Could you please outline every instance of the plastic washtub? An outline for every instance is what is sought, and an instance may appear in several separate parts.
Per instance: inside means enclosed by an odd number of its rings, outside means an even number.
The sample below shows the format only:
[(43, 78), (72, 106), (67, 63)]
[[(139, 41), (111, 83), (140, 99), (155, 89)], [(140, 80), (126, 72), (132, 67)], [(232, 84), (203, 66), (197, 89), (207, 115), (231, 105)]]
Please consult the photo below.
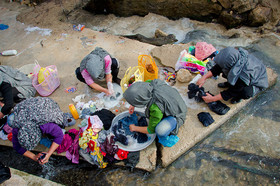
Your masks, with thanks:
[[(151, 144), (152, 144), (156, 137), (156, 136), (155, 132), (154, 134), (147, 134), (148, 138), (148, 141), (144, 143), (137, 143), (137, 140), (133, 138), (130, 138), (134, 140), (135, 141), (130, 141), (128, 145), (127, 146), (117, 141), (115, 142), (118, 146), (118, 148), (129, 152), (133, 152), (142, 150), (149, 146)], [(113, 121), (112, 122), (111, 129), (110, 129), (113, 134), (112, 128), (114, 127), (112, 126), (118, 125), (118, 121), (121, 119), (130, 115), (129, 112), (130, 111), (127, 111), (123, 112), (114, 117)], [(135, 111), (137, 115), (141, 116), (145, 116), (146, 115), (142, 112)], [(149, 120), (146, 117), (147, 121)]]

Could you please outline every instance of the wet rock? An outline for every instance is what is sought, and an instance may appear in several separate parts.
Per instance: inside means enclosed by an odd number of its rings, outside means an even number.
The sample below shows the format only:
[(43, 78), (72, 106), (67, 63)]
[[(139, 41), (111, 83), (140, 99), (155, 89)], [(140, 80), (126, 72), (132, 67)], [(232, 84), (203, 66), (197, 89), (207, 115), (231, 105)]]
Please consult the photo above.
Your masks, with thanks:
[(222, 6), (223, 8), (228, 9), (231, 7), (231, 2), (227, 0), (218, 0)]
[(222, 22), (227, 28), (237, 27), (243, 25), (243, 24), (247, 25), (252, 26), (250, 21), (248, 21), (248, 15), (254, 16), (257, 18), (251, 18), (251, 20), (257, 19), (260, 15), (252, 13), (255, 8), (260, 5), (264, 7), (273, 9), (273, 15), (267, 18), (267, 22), (271, 22), (275, 26), (280, 16), (280, 6), (279, 1), (267, 0), (247, 0), (249, 1), (239, 0), (232, 1), (226, 0), (211, 0), (206, 1), (198, 0), (194, 0), (190, 3), (186, 0), (147, 0), (143, 1), (131, 0), (126, 0), (114, 1), (110, 0), (106, 1), (98, 0), (90, 0), (86, 8), (92, 12), (97, 13), (112, 13), (118, 16), (130, 16), (137, 15), (144, 16), (150, 13), (153, 13), (165, 16), (172, 19), (178, 19), (184, 17), (186, 17), (200, 21), (210, 22), (214, 19), (218, 19), (222, 12), (228, 11), (228, 15), (224, 13), (223, 17)]
[(232, 9), (236, 12), (240, 14), (251, 10), (255, 8), (257, 4), (257, 1), (253, 0), (246, 0), (248, 1), (240, 0), (236, 0), (232, 2)]
[(269, 20), (270, 15), (271, 13), (271, 9), (266, 7), (260, 6), (257, 7), (250, 12), (249, 17), (249, 21), (251, 26), (260, 26), (268, 22)]
[(172, 44), (178, 41), (176, 38), (176, 36), (172, 34), (170, 34), (166, 36), (158, 35), (158, 37), (151, 38), (145, 37), (146, 36), (139, 34), (135, 34), (137, 35), (123, 35), (123, 37), (128, 37), (126, 38), (137, 40), (141, 42), (147, 43), (157, 46), (161, 46), (167, 44)]
[(228, 28), (232, 28), (236, 27), (242, 23), (243, 19), (241, 16), (242, 15), (232, 13), (231, 15), (231, 13), (227, 11), (223, 11), (220, 16), (219, 19), (219, 21), (223, 23)]
[(186, 83), (191, 81), (193, 77), (192, 75), (188, 70), (184, 69), (180, 69), (177, 73), (177, 77), (176, 78), (179, 82)]

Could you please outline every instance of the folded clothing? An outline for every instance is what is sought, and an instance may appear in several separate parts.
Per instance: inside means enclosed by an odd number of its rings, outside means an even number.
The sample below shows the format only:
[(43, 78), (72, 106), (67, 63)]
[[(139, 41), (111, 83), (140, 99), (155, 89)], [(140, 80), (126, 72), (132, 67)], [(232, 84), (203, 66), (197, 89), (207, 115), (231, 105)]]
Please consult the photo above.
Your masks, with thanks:
[(223, 115), (227, 113), (230, 109), (230, 107), (229, 107), (225, 104), (220, 101), (218, 101), (214, 102), (208, 103), (208, 107), (211, 108), (209, 109), (219, 115)]
[(210, 125), (214, 122), (214, 120), (210, 114), (211, 113), (205, 112), (201, 112), (197, 115), (199, 120), (203, 125), (204, 126), (206, 127)]

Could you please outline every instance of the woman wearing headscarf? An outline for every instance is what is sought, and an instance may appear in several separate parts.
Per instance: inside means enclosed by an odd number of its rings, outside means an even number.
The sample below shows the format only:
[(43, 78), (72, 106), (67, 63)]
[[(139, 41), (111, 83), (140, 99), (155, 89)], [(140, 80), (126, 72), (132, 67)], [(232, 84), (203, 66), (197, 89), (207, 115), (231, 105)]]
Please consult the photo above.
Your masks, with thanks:
[[(13, 128), (12, 132), (13, 136), (12, 139), (13, 147), (18, 153), (23, 155), (35, 161), (37, 161), (41, 164), (44, 164), (48, 162), (49, 158), (62, 142), (63, 138), (63, 133), (62, 128), (64, 128), (68, 118), (66, 114), (61, 111), (57, 103), (53, 100), (49, 98), (43, 97), (36, 97), (27, 99), (17, 104), (14, 108), (14, 112), (8, 116), (8, 125)], [(52, 141), (47, 152), (43, 152), (35, 154), (31, 151), (40, 143), (44, 136), (48, 137)]]
[[(120, 79), (116, 76), (118, 76), (119, 68), (119, 63), (117, 59), (112, 57), (107, 51), (102, 48), (98, 47), (97, 47), (81, 61), (80, 65), (81, 66), (76, 69), (76, 75), (77, 79), (86, 84), (97, 91), (106, 93), (106, 95), (111, 95), (114, 93), (113, 89), (112, 80), (118, 84), (120, 84)], [(102, 80), (105, 79), (107, 83), (107, 88), (104, 88), (96, 83), (94, 82)]]
[(19, 103), (21, 100), (32, 97), (35, 95), (36, 91), (34, 87), (32, 86), (32, 82), (30, 78), (29, 78), (23, 73), (18, 70), (13, 68), (9, 66), (5, 66), (1, 65), (0, 68), (0, 97), (4, 98), (0, 101), (0, 126), (6, 123), (7, 119), (7, 117), (3, 117), (9, 114), (14, 106), (15, 103)]
[(208, 103), (220, 100), (224, 100), (226, 101), (230, 99), (232, 104), (237, 103), (241, 101), (241, 99), (248, 99), (252, 97), (261, 91), (268, 87), (268, 80), (266, 70), (266, 68), (262, 62), (254, 56), (250, 54), (245, 50), (241, 48), (237, 49), (232, 47), (228, 47), (221, 50), (218, 54), (214, 59), (216, 65), (210, 69), (210, 71), (203, 76), (197, 81), (197, 85), (202, 86), (208, 78), (222, 74), (223, 77), (227, 79), (227, 82), (218, 84), (218, 87), (223, 88), (229, 88), (221, 92), (220, 94), (213, 96), (208, 93), (202, 97), (206, 103)]
[(158, 137), (166, 137), (171, 134), (173, 135), (177, 135), (179, 127), (184, 124), (186, 118), (187, 108), (183, 99), (178, 91), (167, 84), (163, 80), (156, 79), (149, 82), (136, 82), (131, 85), (124, 93), (124, 97), (131, 106), (129, 108), (129, 112), (131, 115), (134, 111), (134, 107), (142, 108), (146, 107), (145, 114), (149, 121), (148, 127), (135, 126), (134, 124), (130, 124), (130, 130), (133, 131), (149, 134), (156, 133)]

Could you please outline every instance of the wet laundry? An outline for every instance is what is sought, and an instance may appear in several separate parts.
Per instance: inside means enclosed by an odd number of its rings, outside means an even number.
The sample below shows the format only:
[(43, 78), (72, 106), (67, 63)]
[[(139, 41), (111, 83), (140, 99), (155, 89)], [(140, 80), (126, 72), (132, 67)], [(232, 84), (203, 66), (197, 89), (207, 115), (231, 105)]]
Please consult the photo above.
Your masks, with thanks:
[[(206, 95), (206, 94), (203, 87), (198, 88), (200, 87), (199, 86), (193, 83), (192, 83), (188, 85), (188, 96), (190, 99), (195, 98), (195, 99), (197, 102), (201, 102), (203, 101), (202, 97)], [(208, 106), (210, 110), (214, 112), (219, 115), (223, 115), (227, 113), (230, 109), (230, 107), (229, 107), (225, 104), (220, 101), (214, 101), (216, 102), (207, 103)], [(210, 92), (207, 93), (211, 94)]]
[(118, 124), (113, 126), (112, 130), (114, 135), (115, 135), (115, 140), (127, 146), (129, 142), (127, 137), (131, 137), (137, 141), (137, 143), (144, 143), (148, 141), (148, 137), (147, 134), (136, 132), (131, 132), (129, 128), (130, 123), (131, 124), (135, 124), (137, 126), (148, 126), (148, 124), (145, 117), (141, 117), (138, 121), (138, 117), (135, 112), (132, 115), (125, 117), (118, 121)]
[(206, 127), (210, 125), (214, 122), (214, 120), (210, 114), (211, 113), (205, 112), (201, 112), (197, 115), (199, 120), (203, 125), (204, 126)]

